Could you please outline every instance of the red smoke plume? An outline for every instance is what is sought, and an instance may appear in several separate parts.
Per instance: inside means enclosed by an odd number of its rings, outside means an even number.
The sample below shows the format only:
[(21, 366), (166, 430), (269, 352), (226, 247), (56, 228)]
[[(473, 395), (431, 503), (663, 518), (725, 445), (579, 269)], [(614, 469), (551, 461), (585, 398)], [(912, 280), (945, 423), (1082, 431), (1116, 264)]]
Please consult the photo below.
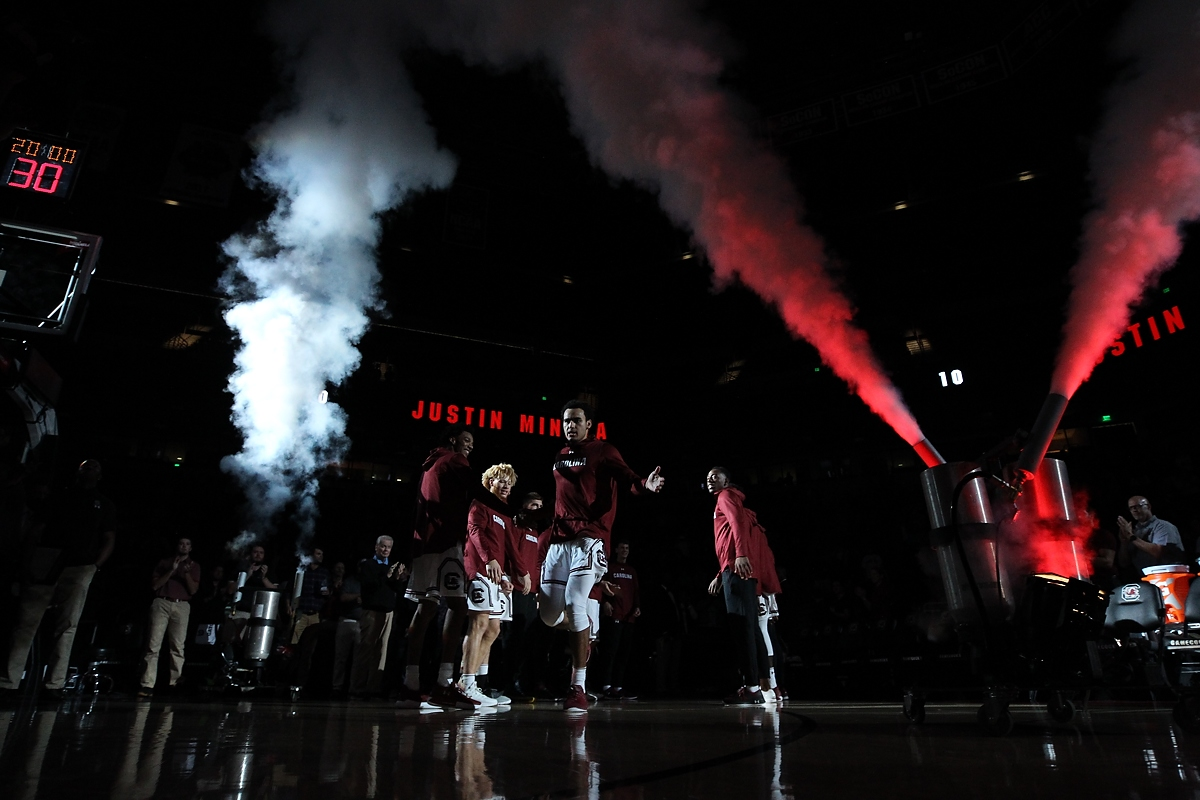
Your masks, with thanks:
[(639, 183), (658, 193), (661, 206), (676, 223), (691, 230), (707, 253), (720, 285), (737, 278), (777, 308), (791, 331), (813, 344), (826, 364), (910, 445), (923, 440), (922, 432), (872, 352), (865, 332), (854, 324), (854, 309), (831, 276), (821, 237), (800, 222), (801, 204), (787, 177), (787, 167), (752, 136), (730, 96), (717, 85), (723, 65), (715, 54), (717, 37), (690, 15), (687, 4), (665, 0), (623, 0), (601, 4), (535, 1), (436, 4), (412, 11), (435, 44), (496, 65), (541, 58), (560, 79), (574, 126), (597, 163), (609, 174)]
[(1016, 573), (1052, 573), (1073, 578), (1087, 578), (1091, 576), (1095, 554), (1091, 547), (1092, 532), (1098, 527), (1098, 522), (1088, 509), (1088, 496), (1084, 491), (1073, 492), (1076, 519), (1067, 521), (1058, 512), (1061, 506), (1041, 501), (1035, 485), (1034, 491), (1023, 494), (1020, 509), (1006, 528), (1006, 545), (1018, 548), (1010, 564)]
[(1161, 272), (1173, 265), (1182, 248), (1180, 225), (1200, 217), (1200, 35), (1200, 20), (1195, 3), (1188, 0), (1157, 0), (1140, 4), (1127, 19), (1118, 42), (1119, 56), (1136, 59), (1137, 74), (1112, 92), (1109, 113), (1093, 149), (1092, 161), (1095, 198), (1099, 207), (1086, 221), (1081, 256), (1071, 273), (1073, 288), (1051, 390), (1070, 398), (1128, 326), (1130, 311)]

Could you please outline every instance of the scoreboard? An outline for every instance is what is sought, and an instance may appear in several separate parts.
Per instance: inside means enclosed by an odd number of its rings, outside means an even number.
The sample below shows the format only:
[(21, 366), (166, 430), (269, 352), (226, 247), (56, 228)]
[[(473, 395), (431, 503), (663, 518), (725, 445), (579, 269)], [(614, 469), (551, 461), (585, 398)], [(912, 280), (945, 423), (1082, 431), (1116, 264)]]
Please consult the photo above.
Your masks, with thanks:
[(52, 197), (65, 198), (70, 194), (80, 161), (80, 142), (63, 138), (38, 134), (25, 130), (16, 130), (5, 141), (0, 155), (3, 159), (3, 165), (0, 169), (0, 177), (6, 187)]

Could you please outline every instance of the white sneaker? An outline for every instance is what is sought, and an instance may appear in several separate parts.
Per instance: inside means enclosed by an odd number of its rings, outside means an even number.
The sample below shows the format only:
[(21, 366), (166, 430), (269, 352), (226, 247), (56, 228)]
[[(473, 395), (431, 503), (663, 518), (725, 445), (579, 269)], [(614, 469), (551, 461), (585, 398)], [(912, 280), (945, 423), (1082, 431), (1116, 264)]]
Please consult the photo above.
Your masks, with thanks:
[(511, 705), (513, 701), (509, 697), (501, 693), (497, 693), (492, 699), (495, 701), (496, 705), (503, 706)]
[(497, 701), (482, 692), (477, 685), (473, 686), (468, 689), (464, 688), (460, 684), (459, 688), (466, 697), (477, 703), (480, 708), (494, 707), (498, 705)]

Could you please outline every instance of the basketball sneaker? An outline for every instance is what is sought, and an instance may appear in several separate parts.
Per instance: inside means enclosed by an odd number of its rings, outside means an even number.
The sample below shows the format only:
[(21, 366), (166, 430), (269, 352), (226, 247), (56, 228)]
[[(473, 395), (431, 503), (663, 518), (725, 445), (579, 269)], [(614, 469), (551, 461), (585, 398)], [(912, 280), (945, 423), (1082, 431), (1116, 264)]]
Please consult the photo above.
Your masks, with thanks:
[(475, 703), (475, 708), (493, 708), (498, 705), (498, 701), (487, 695), (476, 685), (470, 687), (465, 689), (459, 685), (454, 687), (466, 698)]
[(764, 699), (761, 691), (756, 688), (752, 691), (747, 687), (742, 687), (736, 693), (725, 698), (725, 704), (739, 706), (749, 705), (753, 706), (758, 705), (763, 705)]
[(468, 710), (473, 710), (479, 707), (479, 703), (462, 692), (457, 685), (453, 684), (448, 686), (442, 685), (436, 686), (430, 696), (430, 703), (445, 708), (456, 708)]
[(423, 703), (429, 700), (429, 696), (415, 690), (410, 689), (406, 685), (402, 684), (399, 689), (398, 698), (395, 704), (396, 708), (405, 709), (417, 709), (421, 708)]
[(588, 698), (582, 687), (578, 685), (573, 685), (563, 701), (563, 710), (568, 712), (577, 713), (587, 712), (589, 705)]

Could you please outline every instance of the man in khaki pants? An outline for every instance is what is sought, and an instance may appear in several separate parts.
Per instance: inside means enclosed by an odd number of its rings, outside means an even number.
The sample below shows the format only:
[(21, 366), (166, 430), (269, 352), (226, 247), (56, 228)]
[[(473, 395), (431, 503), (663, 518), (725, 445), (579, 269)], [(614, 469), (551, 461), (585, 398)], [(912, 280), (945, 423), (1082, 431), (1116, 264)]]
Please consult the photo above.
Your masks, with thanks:
[(96, 490), (101, 476), (101, 464), (89, 459), (79, 466), (75, 483), (54, 505), (38, 550), (53, 554), (54, 564), (46, 574), (37, 576), (22, 588), (20, 607), (0, 679), (0, 693), (15, 694), (20, 683), (33, 639), (48, 608), (54, 606), (53, 640), (44, 688), (52, 696), (61, 696), (77, 626), (93, 577), (111, 554), (115, 545), (115, 511), (111, 502)]
[(181, 676), (184, 664), (184, 651), (190, 608), (190, 599), (198, 589), (201, 572), (200, 566), (190, 558), (192, 544), (190, 538), (180, 537), (174, 557), (162, 559), (153, 570), (151, 587), (155, 594), (151, 604), (148, 623), (147, 646), (140, 679), (139, 698), (147, 698), (152, 695), (157, 676), (159, 654), (165, 634), (168, 640), (171, 663), (169, 685), (174, 688)]

